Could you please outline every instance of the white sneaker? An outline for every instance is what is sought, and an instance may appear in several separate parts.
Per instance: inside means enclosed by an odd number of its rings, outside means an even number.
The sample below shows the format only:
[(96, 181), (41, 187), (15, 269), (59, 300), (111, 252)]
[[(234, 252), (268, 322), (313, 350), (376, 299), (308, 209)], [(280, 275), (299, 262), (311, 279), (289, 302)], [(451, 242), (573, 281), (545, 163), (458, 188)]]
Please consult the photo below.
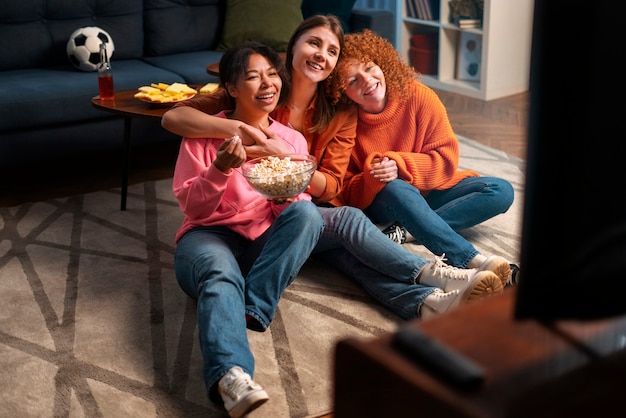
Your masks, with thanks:
[(236, 366), (228, 371), (220, 380), (218, 386), (218, 390), (224, 402), (224, 407), (232, 418), (239, 418), (257, 408), (269, 399), (268, 395), (262, 388), (262, 387), (254, 382), (249, 374), (245, 373), (240, 367)]
[(520, 266), (514, 263), (510, 263), (511, 276), (509, 280), (507, 281), (507, 285), (517, 285), (519, 284), (520, 274)]
[(406, 241), (406, 236), (407, 232), (405, 228), (400, 225), (394, 222), (393, 224), (381, 231), (388, 237), (388, 238), (395, 242), (399, 244), (404, 244)]
[[(483, 294), (495, 294), (502, 293), (503, 289), (503, 285), (499, 277), (489, 269), (463, 269), (450, 266), (444, 263), (445, 257), (445, 253), (440, 257), (436, 256), (435, 261), (424, 267), (418, 278), (418, 283), (429, 286), (435, 287), (441, 289), (446, 293), (458, 290), (462, 293), (470, 292), (469, 299), (481, 298)], [(483, 265), (487, 266), (487, 261)]]

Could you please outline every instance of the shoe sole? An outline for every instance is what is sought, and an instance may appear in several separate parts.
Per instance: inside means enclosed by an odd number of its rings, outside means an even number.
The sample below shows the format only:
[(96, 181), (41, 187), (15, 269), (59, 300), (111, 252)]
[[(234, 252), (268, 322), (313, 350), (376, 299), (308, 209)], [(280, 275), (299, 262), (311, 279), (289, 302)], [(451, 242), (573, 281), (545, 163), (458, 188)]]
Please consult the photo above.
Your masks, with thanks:
[[(421, 304), (419, 316), (423, 320), (445, 313), (459, 306), (472, 301), (486, 298), (490, 296), (503, 293), (504, 288), (500, 279), (495, 273), (488, 271), (478, 271), (469, 281), (462, 294), (458, 294), (456, 298), (444, 311), (440, 312), (436, 311), (425, 303)], [(459, 281), (458, 285), (463, 286), (464, 281)], [(461, 290), (450, 289), (448, 292), (453, 292)]]
[(489, 271), (481, 271), (476, 274), (461, 297), (461, 303), (472, 301), (503, 293), (504, 287), (502, 284), (501, 280), (496, 273)]
[(489, 256), (485, 262), (480, 266), (479, 271), (491, 271), (497, 275), (500, 279), (503, 287), (507, 285), (510, 280), (511, 276), (511, 270), (510, 265), (508, 261), (502, 257), (498, 256)]
[(244, 416), (256, 409), (270, 399), (265, 391), (256, 391), (258, 392), (251, 393), (248, 397), (243, 399), (238, 403), (230, 410), (228, 411), (229, 415), (233, 418), (239, 418)]

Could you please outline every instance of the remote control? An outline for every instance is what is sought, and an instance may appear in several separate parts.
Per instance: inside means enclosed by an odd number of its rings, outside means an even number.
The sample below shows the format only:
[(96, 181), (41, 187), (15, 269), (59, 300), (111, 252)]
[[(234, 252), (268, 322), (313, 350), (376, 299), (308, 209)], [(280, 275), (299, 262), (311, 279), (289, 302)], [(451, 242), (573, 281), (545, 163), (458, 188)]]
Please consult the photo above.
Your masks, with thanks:
[(474, 387), (483, 381), (485, 373), (483, 369), (474, 362), (428, 336), (412, 326), (403, 326), (397, 331), (392, 340), (392, 346), (413, 361), (433, 373), (446, 382), (463, 389)]

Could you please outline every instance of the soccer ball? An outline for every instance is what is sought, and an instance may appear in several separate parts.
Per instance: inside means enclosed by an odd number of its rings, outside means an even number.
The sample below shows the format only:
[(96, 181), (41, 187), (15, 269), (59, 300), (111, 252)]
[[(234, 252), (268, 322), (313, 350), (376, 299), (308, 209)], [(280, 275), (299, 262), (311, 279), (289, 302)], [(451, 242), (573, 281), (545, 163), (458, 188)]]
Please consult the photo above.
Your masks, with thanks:
[(80, 70), (88, 72), (92, 72), (98, 69), (100, 61), (100, 55), (99, 48), (101, 43), (106, 43), (107, 57), (110, 59), (114, 51), (114, 44), (112, 39), (108, 33), (99, 27), (84, 27), (78, 29), (71, 34), (66, 47), (66, 53), (71, 63)]

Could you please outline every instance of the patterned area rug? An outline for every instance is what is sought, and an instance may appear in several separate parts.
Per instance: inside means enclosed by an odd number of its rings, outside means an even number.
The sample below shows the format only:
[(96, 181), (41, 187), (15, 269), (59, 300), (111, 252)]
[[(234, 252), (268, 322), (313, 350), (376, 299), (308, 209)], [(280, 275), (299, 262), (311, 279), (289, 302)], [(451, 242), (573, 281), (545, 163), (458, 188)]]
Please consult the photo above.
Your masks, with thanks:
[[(173, 237), (182, 217), (171, 191), (171, 179), (130, 186), (127, 211), (120, 211), (118, 189), (0, 209), (0, 366), (0, 417), (193, 417), (197, 416), (228, 417), (222, 408), (207, 401), (201, 377), (202, 360), (198, 349), (194, 303), (177, 286), (173, 271)], [(255, 378), (268, 392), (271, 400), (249, 416), (254, 417), (311, 417), (332, 411), (332, 383), (333, 351), (336, 340), (349, 336), (371, 338), (394, 330), (401, 320), (374, 303), (359, 287), (327, 266), (309, 261), (282, 298), (276, 318), (266, 333), (248, 332), (256, 362)], [(519, 255), (524, 162), (461, 137), (462, 168), (473, 168), (483, 174), (501, 176), (511, 181), (517, 193), (513, 207), (507, 212), (469, 231), (465, 236), (486, 254), (499, 254), (517, 262)], [(431, 257), (421, 246), (407, 243), (405, 247)]]

